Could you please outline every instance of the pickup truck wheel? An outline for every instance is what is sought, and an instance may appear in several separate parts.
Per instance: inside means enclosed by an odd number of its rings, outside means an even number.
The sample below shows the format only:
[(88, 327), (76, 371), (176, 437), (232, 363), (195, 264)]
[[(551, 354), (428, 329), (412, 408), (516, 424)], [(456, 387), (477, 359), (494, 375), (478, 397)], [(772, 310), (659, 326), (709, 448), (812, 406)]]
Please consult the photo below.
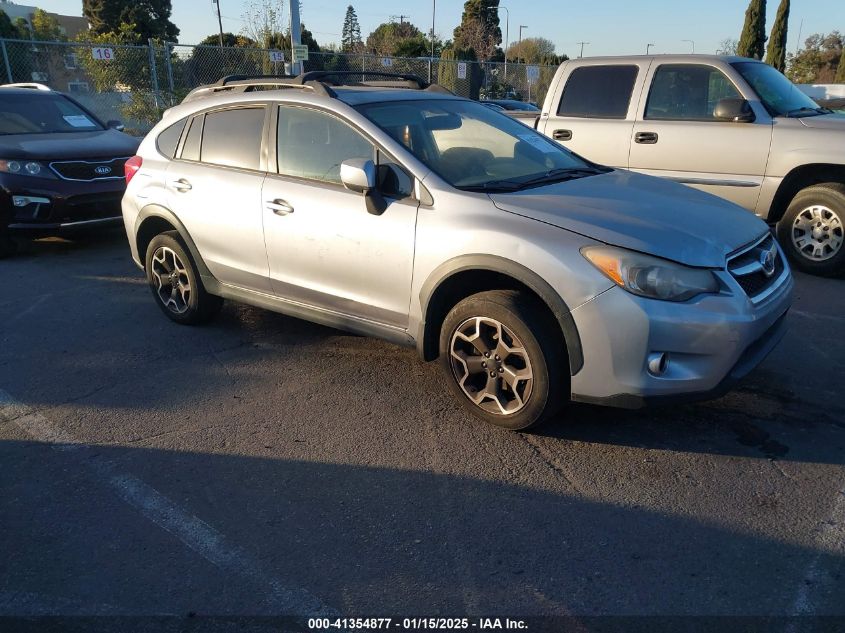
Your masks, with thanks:
[(834, 183), (828, 183), (808, 187), (802, 190), (795, 196), (777, 227), (779, 241), (796, 268), (808, 273), (824, 276), (840, 276), (845, 274), (845, 185)]
[(157, 304), (170, 319), (181, 324), (198, 324), (210, 320), (222, 307), (223, 300), (219, 297), (207, 293), (203, 286), (195, 265), (188, 251), (180, 241), (175, 230), (160, 234), (152, 239), (147, 249), (146, 258), (146, 272), (149, 285)]
[(487, 291), (468, 297), (457, 304), (445, 318), (440, 336), (440, 362), (450, 387), (460, 402), (473, 414), (491, 424), (510, 430), (525, 429), (540, 423), (558, 411), (568, 395), (565, 385), (568, 365), (564, 356), (564, 346), (559, 329), (543, 305), (529, 295), (518, 291)]

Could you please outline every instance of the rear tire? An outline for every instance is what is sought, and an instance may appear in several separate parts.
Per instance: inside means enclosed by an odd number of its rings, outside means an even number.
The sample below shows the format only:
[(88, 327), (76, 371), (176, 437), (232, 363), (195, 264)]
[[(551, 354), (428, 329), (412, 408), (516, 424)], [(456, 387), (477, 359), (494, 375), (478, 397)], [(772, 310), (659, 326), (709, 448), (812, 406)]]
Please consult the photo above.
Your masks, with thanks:
[(827, 183), (810, 186), (800, 191), (793, 199), (777, 226), (777, 236), (782, 247), (796, 268), (808, 273), (823, 276), (843, 276), (845, 272), (845, 202), (845, 185), (838, 183)]
[(569, 373), (564, 341), (559, 327), (545, 305), (527, 293), (509, 290), (480, 292), (459, 302), (445, 318), (440, 335), (440, 363), (450, 387), (457, 398), (471, 413), (493, 425), (510, 430), (521, 430), (540, 424), (560, 410), (569, 397)]
[(223, 303), (222, 298), (209, 294), (202, 284), (196, 265), (176, 231), (168, 231), (153, 238), (148, 246), (145, 259), (147, 279), (152, 293), (160, 309), (172, 320), (181, 324), (192, 325), (207, 322), (219, 312)]

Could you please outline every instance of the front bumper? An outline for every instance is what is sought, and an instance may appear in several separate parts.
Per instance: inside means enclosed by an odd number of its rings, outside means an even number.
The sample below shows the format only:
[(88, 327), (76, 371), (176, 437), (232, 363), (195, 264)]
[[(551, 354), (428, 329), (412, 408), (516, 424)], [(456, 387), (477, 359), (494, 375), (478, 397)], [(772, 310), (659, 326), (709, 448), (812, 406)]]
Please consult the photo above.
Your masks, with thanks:
[[(126, 185), (123, 179), (83, 182), (16, 176), (3, 174), (0, 190), (0, 208), (6, 209), (9, 230), (20, 232), (61, 232), (67, 230), (89, 228), (105, 225), (119, 225), (122, 221), (120, 202)], [(15, 205), (16, 200), (23, 204)]]
[[(784, 336), (787, 324), (786, 314), (792, 302), (793, 279), (787, 270), (783, 281), (765, 301), (754, 305), (737, 285), (732, 284), (725, 273), (725, 290), (717, 295), (702, 296), (685, 303), (664, 302), (635, 296), (617, 287), (612, 288), (572, 312), (584, 348), (584, 367), (572, 379), (572, 400), (628, 408), (638, 408), (647, 404), (686, 402), (718, 397), (726, 392), (760, 363)], [(648, 357), (656, 353), (665, 353), (669, 361), (664, 374), (656, 375), (648, 370)]]

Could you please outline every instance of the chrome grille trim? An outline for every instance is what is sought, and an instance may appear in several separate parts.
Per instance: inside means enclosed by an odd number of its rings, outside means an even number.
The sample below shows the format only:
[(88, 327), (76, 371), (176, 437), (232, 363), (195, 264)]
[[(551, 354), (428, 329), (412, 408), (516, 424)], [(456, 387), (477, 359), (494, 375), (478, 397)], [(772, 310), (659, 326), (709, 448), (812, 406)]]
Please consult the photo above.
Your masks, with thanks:
[[(726, 262), (726, 270), (749, 299), (755, 305), (763, 302), (773, 294), (785, 283), (789, 276), (789, 268), (784, 254), (771, 232), (767, 233), (729, 255)], [(768, 250), (774, 249), (776, 258), (775, 265), (775, 270), (781, 269), (779, 273), (767, 278), (762, 279), (764, 284), (760, 290), (749, 292), (747, 288), (749, 283), (761, 282), (760, 276), (765, 275), (763, 266), (758, 257), (753, 256), (764, 246)], [(752, 276), (757, 276), (753, 281)]]
[(95, 160), (71, 160), (53, 161), (49, 163), (50, 169), (62, 180), (78, 182), (90, 182), (108, 180), (116, 180), (125, 178), (123, 174), (105, 176), (101, 177), (85, 178), (73, 178), (63, 175), (59, 169), (63, 165), (109, 165), (117, 161), (122, 161), (124, 162), (130, 158), (130, 155), (125, 157), (116, 157), (111, 159)]

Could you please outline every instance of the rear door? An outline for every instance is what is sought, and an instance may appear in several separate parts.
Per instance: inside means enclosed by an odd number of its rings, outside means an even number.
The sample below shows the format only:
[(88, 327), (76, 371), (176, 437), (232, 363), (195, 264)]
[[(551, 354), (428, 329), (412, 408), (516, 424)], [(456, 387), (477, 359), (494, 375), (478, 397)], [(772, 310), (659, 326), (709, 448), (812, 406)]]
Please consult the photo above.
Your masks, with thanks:
[(648, 96), (643, 100), (633, 132), (630, 157), (630, 168), (640, 172), (669, 178), (728, 199), (749, 209), (754, 209), (764, 177), (772, 135), (772, 119), (758, 111), (756, 121), (749, 123), (719, 121), (713, 115), (717, 102), (724, 98), (755, 98), (742, 94), (738, 86), (717, 66), (698, 63), (656, 63), (650, 71)]
[(198, 114), (190, 119), (175, 159), (167, 169), (166, 186), (171, 207), (187, 229), (212, 274), (222, 283), (270, 294), (272, 290), (270, 283), (262, 222), (261, 190), (266, 173), (266, 158), (261, 155), (268, 124), (266, 120), (268, 107), (257, 104), (214, 110)]
[(576, 67), (563, 77), (564, 85), (556, 90), (555, 111), (543, 113), (539, 129), (548, 136), (575, 152), (594, 162), (619, 168), (627, 168), (630, 140), (644, 77), (650, 63), (649, 59), (613, 64), (603, 62), (586, 62)]

